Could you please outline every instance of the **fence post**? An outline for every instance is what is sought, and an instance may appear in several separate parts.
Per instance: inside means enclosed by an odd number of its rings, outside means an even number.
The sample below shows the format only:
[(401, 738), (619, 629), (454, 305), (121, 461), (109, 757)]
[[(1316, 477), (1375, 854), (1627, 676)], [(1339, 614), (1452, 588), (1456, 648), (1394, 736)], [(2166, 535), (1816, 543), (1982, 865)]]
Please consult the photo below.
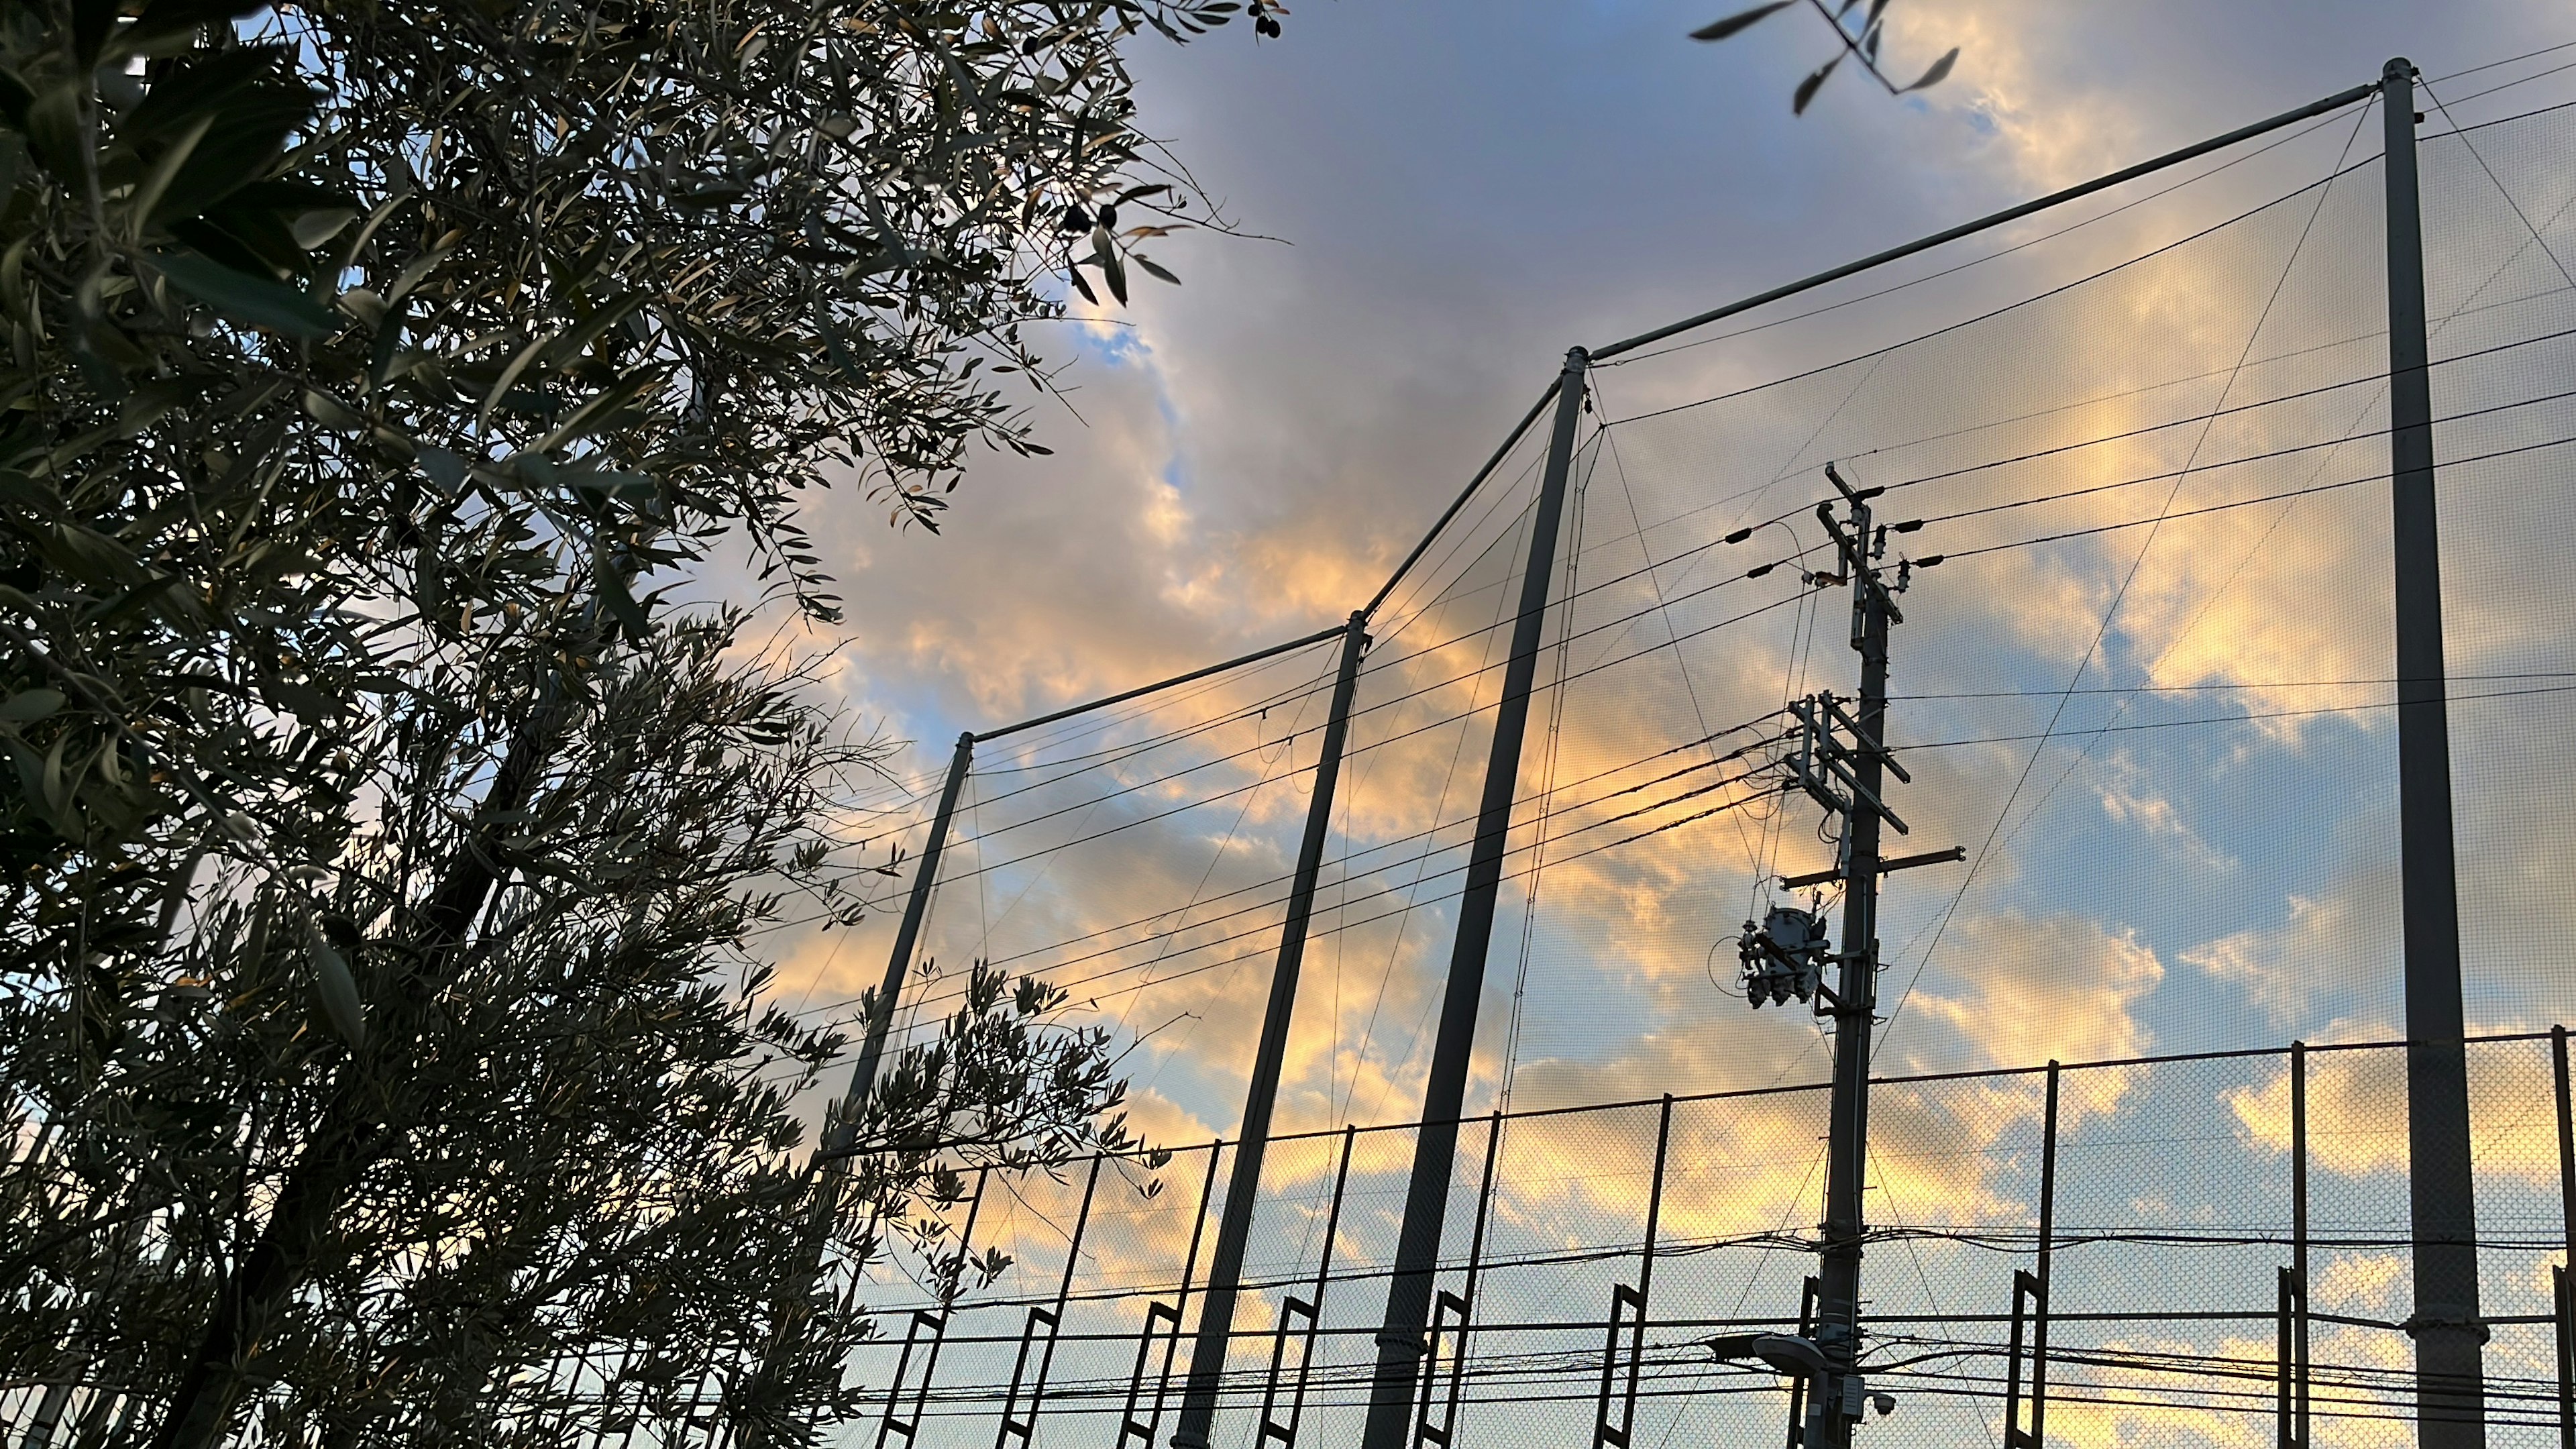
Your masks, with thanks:
[(2284, 1267), (2278, 1271), (2276, 1321), (2276, 1438), (2279, 1449), (2306, 1449), (2303, 1421), (2305, 1410), (2304, 1364), (2301, 1360), (2299, 1342), (2301, 1328), (2308, 1316), (2305, 1286), (2296, 1270)]
[(1474, 839), (1459, 904), (1458, 925), (1428, 1077), (1384, 1318), (1376, 1338), (1377, 1358), (1361, 1449), (1404, 1449), (1420, 1370), (1462, 1107), (1514, 799), (1518, 791), (1522, 747), (1570, 474), (1576, 430), (1587, 396), (1588, 354), (1580, 347), (1569, 350), (1560, 378), (1556, 417), (1531, 531), (1511, 649), (1496, 715)]
[[(885, 1410), (876, 1439), (876, 1449), (885, 1449), (890, 1435), (900, 1434), (907, 1444), (914, 1443), (950, 1321), (956, 1311), (952, 1302), (943, 1302), (937, 1315), (916, 1309), (891, 1381)], [(912, 1417), (908, 1420), (898, 1420), (906, 1370), (919, 1331), (926, 1327), (931, 1330), (920, 1381), (914, 1397)], [(961, 1260), (968, 1254), (990, 1173), (990, 1167), (978, 1170), (976, 1184), (955, 1250)]]
[(2308, 1192), (2307, 1049), (2303, 1041), (2292, 1043), (2290, 1058), (2293, 1218), (2293, 1271), (2298, 1289), (2296, 1317), (2292, 1325), (2294, 1424), (2297, 1443), (2304, 1446), (2310, 1443), (2312, 1386), (2309, 1341), (2311, 1316), (2308, 1298), (2310, 1278), (2310, 1232)]
[[(1067, 1258), (1052, 1309), (1030, 1306), (994, 1446), (1000, 1449), (1015, 1435), (1024, 1446), (1032, 1443), (1050, 1379), (1053, 1358), (1062, 1333), (1062, 1325), (1105, 1154), (1094, 1153), (1086, 1180), (1086, 1185), (1068, 1241)], [(1040, 1327), (1045, 1328), (1046, 1338), (1030, 1390), (1027, 1418), (1013, 1419), (1029, 1355)]]
[[(2562, 1212), (2562, 1255), (2576, 1265), (2576, 1104), (2572, 1104), (2568, 1029), (2563, 1024), (2554, 1026), (2551, 1033)], [(2562, 1264), (2553, 1270), (2553, 1312), (2556, 1323), (2560, 1449), (2576, 1449), (2576, 1298), (2571, 1298), (2568, 1280), (2569, 1267)]]
[(2418, 1415), (2422, 1449), (2480, 1449), (2485, 1444), (2482, 1347), (2487, 1335), (2480, 1313), (2459, 943), (2432, 417), (2411, 63), (2398, 57), (2383, 69), (2384, 145), (2401, 837), (2414, 1313), (2406, 1325), (2416, 1344)]
[[(1800, 1449), (1805, 1442), (1805, 1408), (1811, 1382), (1810, 1377), (1802, 1374), (1793, 1377), (1791, 1381), (1787, 1432), (1784, 1449)], [(1821, 1287), (1820, 1278), (1811, 1274), (1804, 1277), (1796, 1336), (1810, 1339), (1814, 1333), (1816, 1309)]]
[[(1197, 1260), (1224, 1139), (1218, 1138), (1209, 1145), (1210, 1157), (1202, 1183), (1181, 1279), (1173, 1303), (1149, 1302), (1115, 1449), (1123, 1449), (1133, 1437), (1150, 1449), (1159, 1430), (1182, 1326), (1195, 1277)], [(1163, 1351), (1150, 1415), (1140, 1421), (1137, 1412), (1142, 1399), (1145, 1368), (1156, 1338), (1162, 1339)], [(1168, 1323), (1168, 1332), (1158, 1334), (1156, 1322)]]
[[(1265, 1446), (1274, 1441), (1293, 1448), (1300, 1430), (1338, 1231), (1356, 1139), (1356, 1125), (1346, 1124), (1330, 1199), (1311, 1300), (1286, 1296), (1276, 1334), (1269, 1373), (1266, 1380), (1255, 1446)], [(1285, 1424), (1276, 1418), (1279, 1383), (1287, 1349), (1291, 1321), (1301, 1310), (1305, 1319), (1298, 1366)]]
[[(1449, 1446), (1453, 1435), (1462, 1392), (1495, 1173), (1504, 1114), (1498, 1109), (1489, 1117), (1489, 1133), (1467, 1259), (1459, 1293), (1441, 1292), (1426, 1345), (1426, 1370), (1422, 1379), (1421, 1404), (1415, 1422), (1415, 1445)], [(1451, 1344), (1451, 1369), (1444, 1393), (1440, 1383), (1439, 1363), (1443, 1313), (1454, 1312), (1456, 1332)], [(1442, 1400), (1441, 1416), (1436, 1425), (1432, 1416), (1434, 1400)]]
[[(1651, 1298), (1652, 1279), (1674, 1098), (1667, 1092), (1662, 1101), (1638, 1281), (1633, 1291), (1623, 1283), (1614, 1288), (1598, 1394), (1594, 1449), (1629, 1449), (1634, 1433), (1634, 1418)], [(1629, 1328), (1625, 1388), (1618, 1388), (1621, 1327)], [(1610, 1417), (1615, 1390), (1621, 1400), (1620, 1417), (1615, 1424)], [(1623, 1325), (1622, 1305), (1634, 1311), (1634, 1319)]]
[(1264, 1021), (1250, 1078), (1237, 1150), (1214, 1250), (1178, 1426), (1171, 1441), (1176, 1449), (1207, 1449), (1228, 1354), (1242, 1262), (1248, 1243), (1316, 889), (1328, 837), (1338, 777), (1361, 657), (1368, 642), (1363, 611), (1350, 615), (1321, 745), (1300, 852), (1295, 868)]
[(2029, 1443), (2035, 1448), (2044, 1442), (2054, 1236), (2054, 1222), (2060, 1123), (2061, 1065), (2053, 1059), (2047, 1063), (2039, 1237), (2036, 1259), (2036, 1320), (2033, 1326), (2031, 1408)]

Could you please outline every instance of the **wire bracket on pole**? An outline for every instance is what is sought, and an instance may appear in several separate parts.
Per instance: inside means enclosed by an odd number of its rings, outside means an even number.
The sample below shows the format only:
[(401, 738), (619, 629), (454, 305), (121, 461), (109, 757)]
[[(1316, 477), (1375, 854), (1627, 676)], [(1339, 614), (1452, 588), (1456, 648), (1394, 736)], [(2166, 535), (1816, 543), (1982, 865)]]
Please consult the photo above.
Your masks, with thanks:
[(2278, 1449), (2309, 1449), (2304, 1427), (2308, 1415), (2309, 1367), (2305, 1356), (2304, 1327), (2308, 1317), (2307, 1290), (2303, 1274), (2293, 1267), (2279, 1268), (2276, 1320), (2276, 1434)]
[(1182, 1317), (1178, 1306), (1155, 1299), (1148, 1306), (1144, 1327), (1140, 1335), (1115, 1449), (1125, 1449), (1132, 1440), (1151, 1449), (1158, 1434), (1168, 1387), (1168, 1372), (1156, 1385), (1152, 1395), (1150, 1411), (1139, 1417), (1145, 1401), (1145, 1377), (1155, 1344), (1177, 1345)]
[[(2043, 1357), (2044, 1328), (2047, 1312), (2047, 1288), (2035, 1272), (2016, 1269), (2013, 1282), (2013, 1306), (2010, 1325), (2004, 1449), (2039, 1449), (2044, 1398)], [(2029, 1405), (2028, 1428), (2024, 1425), (2023, 1406)], [(2026, 1364), (2030, 1371), (2026, 1393), (2024, 1372)]]
[[(1427, 1350), (1415, 1428), (1414, 1445), (1445, 1449), (1451, 1444), (1466, 1365), (1468, 1301), (1457, 1293), (1443, 1289), (1439, 1294), (1427, 1336)], [(1443, 1366), (1443, 1337), (1449, 1338), (1449, 1362)]]

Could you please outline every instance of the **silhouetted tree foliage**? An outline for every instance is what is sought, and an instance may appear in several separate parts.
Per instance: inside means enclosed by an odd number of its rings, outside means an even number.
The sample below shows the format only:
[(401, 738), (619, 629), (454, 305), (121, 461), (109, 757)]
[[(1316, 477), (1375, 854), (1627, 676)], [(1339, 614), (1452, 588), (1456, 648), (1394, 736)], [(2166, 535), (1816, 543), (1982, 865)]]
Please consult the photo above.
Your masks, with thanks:
[(1691, 31), (1692, 39), (1708, 42), (1727, 39), (1785, 9), (1804, 3), (1832, 26), (1841, 47), (1819, 67), (1804, 78), (1792, 93), (1793, 113), (1802, 114), (1834, 72), (1847, 59), (1853, 59), (1891, 96), (1927, 89), (1947, 78), (1959, 57), (1960, 49), (1955, 46), (1932, 63), (1916, 80), (1900, 87), (1880, 69), (1880, 58), (1889, 0), (1842, 0), (1831, 8), (1822, 0), (1767, 0)]
[(816, 708), (798, 672), (739, 646), (745, 615), (663, 602), (730, 535), (795, 608), (839, 617), (798, 507), (835, 485), (933, 528), (975, 447), (1036, 453), (1022, 407), (1048, 380), (1026, 328), (1061, 314), (1064, 288), (1125, 298), (1131, 268), (1169, 277), (1136, 247), (1207, 214), (1179, 167), (1136, 128), (1122, 48), (1149, 28), (1180, 39), (1242, 15), (1275, 36), (1277, 5), (749, 0), (674, 9), (622, 0), (317, 5), (245, 15), (228, 0), (4, 0), (0, 28), (0, 743), (12, 761), (0, 814), (0, 1046), (9, 1070), (0, 1207), (0, 1383), (42, 1392), (32, 1441), (207, 1445), (247, 1431), (326, 1444), (546, 1442), (655, 1415), (805, 1435), (843, 1409), (839, 1356), (869, 1328), (864, 1302), (806, 1277), (817, 1242), (845, 1268), (900, 1249), (952, 1287), (1005, 1265), (949, 1252), (941, 1211), (977, 1166), (1028, 1172), (1129, 1140), (1106, 1036), (1058, 1025), (1059, 992), (975, 968), (960, 1009), (849, 1112), (856, 1154), (828, 1173), (811, 1163), (796, 1105), (844, 1042), (768, 1002), (766, 942), (790, 918), (858, 909), (843, 803), (887, 750)]

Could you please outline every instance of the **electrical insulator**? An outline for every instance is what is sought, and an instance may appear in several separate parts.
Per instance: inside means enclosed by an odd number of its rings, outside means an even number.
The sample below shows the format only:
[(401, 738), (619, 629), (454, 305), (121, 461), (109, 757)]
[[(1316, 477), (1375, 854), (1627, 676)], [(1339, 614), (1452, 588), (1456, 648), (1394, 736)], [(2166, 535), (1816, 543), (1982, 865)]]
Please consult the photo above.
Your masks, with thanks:
[(1820, 983), (1824, 964), (1830, 952), (1825, 926), (1819, 915), (1792, 907), (1773, 907), (1759, 927), (1748, 919), (1739, 940), (1740, 982), (1753, 1009), (1766, 1003), (1781, 1004), (1793, 997), (1801, 1002), (1813, 999)]

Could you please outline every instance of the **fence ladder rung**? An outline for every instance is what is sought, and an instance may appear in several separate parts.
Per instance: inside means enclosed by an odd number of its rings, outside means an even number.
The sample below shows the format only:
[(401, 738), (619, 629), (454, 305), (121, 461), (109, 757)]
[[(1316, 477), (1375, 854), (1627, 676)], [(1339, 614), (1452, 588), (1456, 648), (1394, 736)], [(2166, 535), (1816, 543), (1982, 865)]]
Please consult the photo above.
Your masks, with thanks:
[[(1594, 1449), (1628, 1449), (1633, 1428), (1634, 1390), (1641, 1366), (1646, 1302), (1640, 1289), (1624, 1282), (1614, 1285), (1599, 1384)], [(1620, 1382), (1623, 1331), (1631, 1337), (1630, 1349), (1625, 1356), (1626, 1370), (1624, 1392)], [(1614, 1401), (1621, 1407), (1617, 1422), (1612, 1419)]]
[(890, 1435), (900, 1435), (908, 1445), (914, 1441), (930, 1384), (930, 1365), (926, 1364), (922, 1380), (915, 1398), (912, 1417), (907, 1420), (898, 1417), (909, 1365), (916, 1347), (923, 1346), (922, 1333), (925, 1328), (931, 1331), (927, 1346), (934, 1352), (944, 1336), (948, 1316), (917, 1309), (913, 1313), (896, 1364), (877, 1441), (878, 1449), (883, 1449)]
[[(1273, 1349), (1266, 1378), (1257, 1446), (1275, 1442), (1287, 1449), (1293, 1449), (1300, 1426), (1307, 1372), (1312, 1360), (1318, 1321), (1317, 1305), (1294, 1295), (1286, 1295), (1274, 1334)], [(1278, 1422), (1277, 1407), (1282, 1372), (1293, 1327), (1301, 1318), (1306, 1326), (1298, 1336), (1301, 1348), (1295, 1389), (1291, 1396), (1286, 1423)]]
[(1168, 1386), (1168, 1373), (1158, 1378), (1150, 1417), (1140, 1420), (1138, 1416), (1147, 1364), (1154, 1346), (1164, 1335), (1157, 1331), (1157, 1324), (1166, 1325), (1171, 1336), (1176, 1339), (1180, 1329), (1181, 1315), (1176, 1305), (1157, 1300), (1150, 1303), (1139, 1339), (1116, 1449), (1125, 1449), (1132, 1439), (1150, 1449), (1158, 1432)]
[[(1414, 1443), (1444, 1449), (1450, 1444), (1463, 1376), (1467, 1346), (1468, 1301), (1453, 1291), (1443, 1290), (1438, 1295), (1427, 1340), (1426, 1370), (1422, 1377), (1422, 1393)], [(1456, 1329), (1446, 1392), (1441, 1391), (1443, 1335), (1453, 1324)], [(1435, 1407), (1441, 1415), (1434, 1421)]]
[[(1032, 1438), (1045, 1388), (1045, 1364), (1052, 1351), (1060, 1319), (1056, 1311), (1033, 1304), (1020, 1341), (1012, 1378), (1006, 1397), (995, 1449), (1014, 1438), (1025, 1446)], [(1041, 1328), (1046, 1329), (1046, 1348), (1041, 1354), (1039, 1373), (1032, 1383), (1027, 1377), (1029, 1358)], [(1014, 1417), (1024, 1382), (1029, 1383), (1029, 1405), (1026, 1418)]]

